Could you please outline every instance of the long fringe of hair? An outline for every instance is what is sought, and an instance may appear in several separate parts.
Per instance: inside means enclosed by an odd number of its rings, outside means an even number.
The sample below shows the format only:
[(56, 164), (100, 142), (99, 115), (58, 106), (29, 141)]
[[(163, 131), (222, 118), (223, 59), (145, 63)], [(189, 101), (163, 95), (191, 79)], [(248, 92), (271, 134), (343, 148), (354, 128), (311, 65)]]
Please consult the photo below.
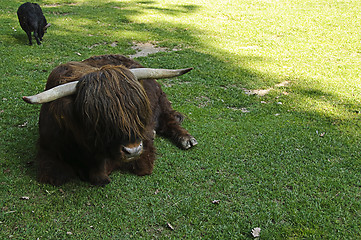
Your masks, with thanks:
[(143, 87), (139, 81), (135, 79), (132, 73), (124, 67), (107, 65), (95, 71), (89, 73), (80, 78), (77, 88), (77, 94), (74, 103), (74, 108), (75, 114), (87, 133), (87, 137), (92, 139), (96, 146), (104, 146), (115, 139), (129, 140), (134, 136), (142, 139), (146, 139), (146, 126), (150, 120), (151, 116), (151, 109), (149, 100)]

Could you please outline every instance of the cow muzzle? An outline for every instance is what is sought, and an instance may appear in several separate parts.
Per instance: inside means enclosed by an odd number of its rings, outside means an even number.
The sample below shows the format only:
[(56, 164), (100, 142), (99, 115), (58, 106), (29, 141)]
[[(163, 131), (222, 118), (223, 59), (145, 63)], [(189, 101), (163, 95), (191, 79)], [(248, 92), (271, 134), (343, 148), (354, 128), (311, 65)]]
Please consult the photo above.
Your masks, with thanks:
[(125, 146), (122, 146), (122, 151), (124, 154), (126, 158), (126, 161), (129, 161), (134, 159), (135, 158), (140, 156), (143, 151), (143, 143), (141, 140), (140, 142), (134, 143), (129, 144)]

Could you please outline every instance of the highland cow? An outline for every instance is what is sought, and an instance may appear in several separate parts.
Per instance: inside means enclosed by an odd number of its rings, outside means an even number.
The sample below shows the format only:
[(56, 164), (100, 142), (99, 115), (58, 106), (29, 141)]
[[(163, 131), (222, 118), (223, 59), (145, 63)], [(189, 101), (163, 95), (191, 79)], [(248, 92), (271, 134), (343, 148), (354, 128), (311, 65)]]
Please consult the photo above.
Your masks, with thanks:
[(32, 39), (31, 32), (34, 32), (34, 36), (36, 40), (38, 45), (40, 45), (45, 32), (50, 25), (51, 24), (48, 24), (44, 15), (43, 14), (42, 10), (38, 4), (34, 3), (27, 2), (27, 3), (22, 4), (18, 9), (17, 13), (19, 21), (21, 27), (26, 33), (28, 37), (29, 41), (29, 45), (32, 45)]
[(176, 70), (158, 69), (148, 69), (136, 62), (121, 55), (103, 55), (89, 58), (81, 62), (70, 62), (56, 67), (49, 75), (45, 91), (36, 95), (22, 98), (29, 103), (43, 103), (40, 111), (39, 122), (39, 129), (38, 152), (36, 159), (38, 171), (38, 180), (43, 183), (48, 183), (54, 185), (60, 185), (77, 176), (81, 179), (95, 185), (107, 185), (110, 181), (109, 175), (113, 170), (120, 169), (128, 170), (140, 176), (152, 174), (155, 157), (154, 137), (156, 133), (169, 139), (182, 149), (189, 149), (197, 144), (196, 139), (180, 126), (184, 116), (172, 109), (171, 104), (162, 90), (160, 84), (153, 79), (180, 76), (193, 68)]

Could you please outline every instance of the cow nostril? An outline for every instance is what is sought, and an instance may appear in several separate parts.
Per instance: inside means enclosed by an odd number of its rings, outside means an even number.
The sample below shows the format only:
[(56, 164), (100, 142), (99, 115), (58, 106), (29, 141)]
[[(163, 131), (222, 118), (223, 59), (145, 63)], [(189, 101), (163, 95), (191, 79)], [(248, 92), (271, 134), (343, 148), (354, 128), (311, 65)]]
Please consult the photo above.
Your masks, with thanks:
[(122, 150), (125, 154), (129, 154), (130, 156), (129, 148), (123, 146), (122, 149)]
[(143, 149), (143, 144), (141, 143), (143, 142), (139, 143), (139, 145), (132, 147), (134, 146), (130, 147), (126, 146), (122, 146), (122, 151), (127, 155), (131, 156), (131, 157), (140, 155)]

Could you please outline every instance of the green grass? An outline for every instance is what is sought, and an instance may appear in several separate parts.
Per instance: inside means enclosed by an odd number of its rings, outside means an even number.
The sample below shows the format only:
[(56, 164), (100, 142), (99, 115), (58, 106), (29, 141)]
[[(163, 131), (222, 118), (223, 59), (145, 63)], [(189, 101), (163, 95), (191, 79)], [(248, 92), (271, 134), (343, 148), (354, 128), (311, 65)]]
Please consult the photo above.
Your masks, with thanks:
[[(360, 89), (361, 35), (359, 30), (361, 5), (356, 1), (297, 0), (193, 1), (168, 0), (150, 1), (114, 1), (52, 0), (38, 1), (51, 25), (41, 46), (28, 46), (26, 34), (20, 28), (15, 12), (22, 1), (15, 0), (10, 2), (0, 1), (0, 90), (0, 239), (141, 239), (252, 239), (251, 229), (261, 227), (261, 239), (361, 239), (361, 185), (360, 126), (361, 98)], [(199, 141), (199, 146), (189, 151), (179, 150), (168, 141), (160, 138), (155, 139), (158, 155), (154, 172), (151, 176), (139, 177), (128, 173), (116, 172), (111, 175), (112, 182), (104, 188), (93, 187), (84, 182), (74, 181), (59, 188), (36, 183), (34, 161), (36, 153), (37, 127), (39, 106), (25, 104), (20, 97), (41, 91), (51, 70), (61, 63), (82, 60), (94, 55), (107, 54), (132, 54), (136, 51), (130, 48), (134, 42), (151, 42), (162, 47), (181, 49), (173, 52), (164, 52), (136, 59), (145, 66), (171, 68), (194, 67), (192, 72), (179, 78), (159, 81), (176, 109), (187, 116), (184, 125)], [(254, 90), (274, 88), (264, 97), (244, 94), (244, 89)], [(289, 85), (280, 88), (274, 85), (289, 80)]]

